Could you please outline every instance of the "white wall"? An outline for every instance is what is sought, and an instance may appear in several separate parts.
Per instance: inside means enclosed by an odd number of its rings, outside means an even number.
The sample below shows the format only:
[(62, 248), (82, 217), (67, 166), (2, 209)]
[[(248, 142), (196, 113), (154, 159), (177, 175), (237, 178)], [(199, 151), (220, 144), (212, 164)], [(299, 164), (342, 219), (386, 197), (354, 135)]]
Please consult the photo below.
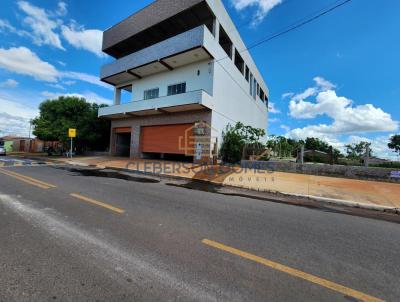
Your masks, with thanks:
[[(239, 121), (246, 125), (267, 130), (268, 122), (268, 112), (266, 104), (257, 96), (255, 101), (250, 94), (250, 85), (231, 60), (228, 58), (218, 62), (214, 62), (214, 88), (213, 93), (214, 105), (212, 117), (212, 126), (217, 133), (218, 141), (222, 142), (222, 132), (228, 124), (234, 125)], [(220, 46), (216, 51), (224, 51)]]
[[(251, 72), (255, 75), (256, 79), (269, 98), (269, 90), (267, 84), (266, 84), (262, 75), (259, 71), (256, 64), (248, 51), (244, 51), (246, 48), (246, 46), (241, 37), (241, 36), (232, 20), (223, 3), (221, 0), (206, 0), (221, 25), (227, 33), (233, 43), (235, 47), (240, 53), (245, 62), (245, 64), (249, 66)], [(225, 52), (222, 56), (215, 57), (217, 60), (221, 58), (226, 56)]]
[[(186, 90), (187, 92), (199, 90), (204, 90), (212, 96), (213, 86), (213, 71), (212, 64), (209, 64), (210, 61), (203, 61), (198, 63), (192, 64), (175, 69), (171, 71), (167, 71), (143, 78), (132, 83), (132, 101), (139, 101), (144, 99), (144, 91), (150, 89), (159, 88), (159, 97), (167, 96), (168, 85), (171, 85), (186, 82)], [(198, 70), (200, 71), (200, 75), (198, 75)]]
[[(268, 118), (268, 112), (266, 104), (257, 96), (255, 100), (250, 93), (250, 84), (240, 72), (230, 58), (220, 60), (213, 60), (200, 62), (181, 67), (172, 71), (168, 71), (150, 76), (133, 82), (133, 90), (132, 101), (138, 101), (143, 100), (145, 90), (156, 88), (160, 89), (159, 93), (160, 97), (167, 95), (167, 89), (169, 85), (186, 82), (188, 92), (202, 89), (209, 93), (212, 97), (212, 126), (213, 130), (212, 136), (217, 137), (220, 144), (222, 140), (222, 132), (228, 124), (234, 125), (239, 121), (246, 125), (267, 130)], [(205, 43), (206, 47), (215, 58), (223, 58), (227, 55), (211, 34), (205, 36)], [(196, 75), (198, 70), (200, 70), (200, 76)]]

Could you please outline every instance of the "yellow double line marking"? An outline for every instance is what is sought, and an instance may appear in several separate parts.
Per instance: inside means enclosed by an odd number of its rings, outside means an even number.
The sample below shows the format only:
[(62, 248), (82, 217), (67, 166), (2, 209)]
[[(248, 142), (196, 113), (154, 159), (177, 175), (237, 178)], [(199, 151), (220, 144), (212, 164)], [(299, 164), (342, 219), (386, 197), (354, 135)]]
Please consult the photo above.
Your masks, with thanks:
[(124, 213), (125, 211), (121, 209), (105, 203), (103, 202), (98, 201), (88, 197), (83, 196), (79, 194), (73, 193), (71, 193), (70, 196), (81, 200), (107, 209), (120, 214)]
[(278, 263), (240, 250), (208, 239), (203, 239), (202, 242), (204, 244), (229, 253), (258, 263), (276, 270), (290, 275), (310, 282), (354, 298), (366, 302), (383, 302), (385, 301), (361, 292), (327, 280)]
[[(56, 188), (56, 186), (24, 175), (8, 170), (7, 170), (0, 168), (0, 173), (14, 178), (24, 182), (38, 187), (44, 189)], [(102, 207), (117, 213), (121, 214), (125, 212), (123, 209), (118, 208), (106, 203), (98, 201), (94, 199), (74, 193), (71, 193), (70, 196), (81, 200), (94, 205)]]
[(36, 186), (40, 188), (45, 189), (55, 188), (56, 186), (27, 176), (8, 170), (7, 170), (0, 168), (0, 173), (4, 174), (17, 179), (26, 183)]

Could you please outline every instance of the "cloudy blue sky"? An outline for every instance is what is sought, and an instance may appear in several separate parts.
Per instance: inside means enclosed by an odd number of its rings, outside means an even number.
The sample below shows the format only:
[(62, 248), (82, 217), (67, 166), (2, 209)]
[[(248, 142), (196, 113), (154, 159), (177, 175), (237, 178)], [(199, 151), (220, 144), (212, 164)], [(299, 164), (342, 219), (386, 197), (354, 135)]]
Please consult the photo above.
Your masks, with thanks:
[[(268, 133), (300, 138), (312, 136), (321, 138), (341, 149), (344, 144), (364, 140), (371, 141), (377, 155), (394, 158), (394, 154), (386, 148), (388, 138), (399, 131), (400, 109), (400, 36), (398, 32), (400, 25), (400, 0), (352, 0), (351, 2), (312, 23), (255, 48), (251, 52), (269, 86), (271, 103)], [(27, 135), (30, 119), (36, 115), (38, 106), (43, 100), (65, 94), (84, 96), (89, 101), (105, 103), (111, 103), (112, 88), (98, 80), (99, 69), (101, 65), (113, 59), (101, 53), (102, 31), (153, 1), (149, 0), (97, 0), (94, 7), (93, 1), (67, 0), (62, 1), (38, 0), (17, 1), (13, 0), (1, 0), (0, 9), (0, 132), (0, 136), (7, 134)], [(223, 0), (247, 45), (251, 45), (343, 0)]]

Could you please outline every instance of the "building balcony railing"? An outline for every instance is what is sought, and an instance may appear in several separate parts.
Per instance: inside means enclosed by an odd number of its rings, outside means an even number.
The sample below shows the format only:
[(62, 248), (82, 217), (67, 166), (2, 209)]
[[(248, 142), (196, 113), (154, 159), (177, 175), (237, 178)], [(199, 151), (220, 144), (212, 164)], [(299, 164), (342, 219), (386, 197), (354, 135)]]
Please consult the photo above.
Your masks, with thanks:
[(212, 97), (205, 90), (197, 90), (180, 94), (160, 97), (151, 99), (136, 101), (123, 104), (100, 108), (99, 111), (99, 117), (108, 118), (122, 118), (132, 116), (139, 116), (160, 114), (167, 113), (173, 113), (187, 111), (206, 109), (212, 109)]
[(215, 47), (215, 42), (214, 37), (207, 27), (203, 25), (173, 37), (136, 52), (101, 67), (101, 80), (112, 85), (120, 85), (126, 83), (157, 73), (170, 70), (185, 65), (199, 61), (213, 58), (212, 51)]

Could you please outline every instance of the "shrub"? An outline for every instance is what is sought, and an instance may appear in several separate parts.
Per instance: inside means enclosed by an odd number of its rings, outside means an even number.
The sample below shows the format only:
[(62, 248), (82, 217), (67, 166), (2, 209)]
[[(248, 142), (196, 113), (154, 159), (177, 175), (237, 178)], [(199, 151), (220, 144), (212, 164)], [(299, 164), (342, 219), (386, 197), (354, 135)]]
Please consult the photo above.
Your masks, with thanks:
[(245, 146), (249, 146), (251, 148), (258, 148), (263, 145), (259, 141), (261, 137), (265, 135), (265, 130), (251, 127), (238, 122), (233, 128), (230, 124), (227, 126), (225, 131), (223, 131), (222, 136), (223, 139), (220, 151), (220, 155), (223, 161), (229, 163), (238, 163), (242, 158)]
[(220, 153), (221, 157), (224, 162), (232, 163), (236, 163), (240, 161), (242, 157), (242, 151), (244, 147), (245, 143), (241, 136), (232, 126), (228, 125), (226, 129), (222, 135), (223, 141), (221, 146)]

